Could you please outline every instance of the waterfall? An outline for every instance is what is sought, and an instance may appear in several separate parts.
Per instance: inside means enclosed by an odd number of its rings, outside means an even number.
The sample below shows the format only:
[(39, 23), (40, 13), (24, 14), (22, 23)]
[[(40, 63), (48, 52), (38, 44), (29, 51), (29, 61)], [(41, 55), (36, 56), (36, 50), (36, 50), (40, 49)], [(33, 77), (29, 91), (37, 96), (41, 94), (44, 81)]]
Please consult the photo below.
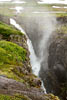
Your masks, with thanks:
[(30, 54), (30, 61), (32, 68), (33, 73), (37, 76), (39, 76), (40, 67), (40, 63), (38, 59), (39, 58), (37, 58), (32, 45), (31, 41), (28, 39), (27, 42), (29, 48)]
[[(27, 42), (28, 48), (30, 52), (30, 56), (28, 57), (30, 57), (30, 61), (32, 68), (33, 74), (34, 74), (39, 77), (39, 73), (41, 65), (40, 62), (37, 57), (34, 51), (33, 46), (30, 39), (28, 37), (25, 32), (21, 27), (19, 24), (17, 24), (15, 20), (11, 18), (10, 19), (10, 24), (11, 24), (17, 28), (19, 30), (26, 35), (27, 39)], [(41, 86), (44, 91), (44, 93), (46, 93), (46, 89), (44, 88), (43, 81), (41, 85)]]
[[(34, 73), (37, 77), (40, 70), (40, 63), (37, 58), (32, 45), (31, 41), (28, 37), (27, 35), (26, 35), (27, 37), (27, 42), (30, 53), (30, 61), (32, 68), (33, 73)], [(14, 25), (15, 27), (23, 33), (26, 34), (25, 31), (23, 30), (19, 24), (17, 24), (15, 20), (11, 18), (10, 19), (10, 24)]]
[(32, 68), (33, 73), (37, 76), (39, 75), (40, 67), (40, 63), (37, 57), (36, 56), (35, 52), (34, 51), (33, 46), (30, 39), (28, 37), (25, 32), (21, 27), (19, 24), (17, 24), (15, 20), (11, 18), (10, 19), (10, 24), (11, 24), (17, 28), (19, 30), (26, 35), (27, 39), (28, 48), (30, 52), (30, 56), (28, 57), (30, 57), (30, 61)]

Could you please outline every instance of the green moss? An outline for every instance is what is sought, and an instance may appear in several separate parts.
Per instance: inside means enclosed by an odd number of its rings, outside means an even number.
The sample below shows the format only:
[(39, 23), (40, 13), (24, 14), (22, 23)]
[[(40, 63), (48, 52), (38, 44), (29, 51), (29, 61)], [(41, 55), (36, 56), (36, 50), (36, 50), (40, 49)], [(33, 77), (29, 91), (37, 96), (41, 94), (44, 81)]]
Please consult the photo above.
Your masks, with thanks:
[[(29, 87), (33, 86), (31, 87), (38, 87), (38, 86), (34, 80), (36, 78), (37, 78), (35, 75), (31, 74), (31, 75), (26, 73), (22, 71), (22, 67), (16, 67), (18, 68), (14, 67), (13, 71), (16, 75), (24, 80), (23, 82), (29, 86)], [(19, 69), (19, 70), (18, 71), (18, 69)]]
[(67, 16), (67, 13), (56, 13), (56, 17), (62, 17)]
[(56, 32), (58, 33), (67, 34), (67, 25), (60, 25), (62, 26), (58, 26)]
[(67, 25), (64, 25), (60, 27), (61, 32), (67, 34)]
[(11, 26), (4, 23), (0, 22), (0, 34), (3, 35), (4, 38), (8, 38), (11, 34), (22, 35), (23, 35), (20, 31), (16, 29)]
[[(14, 43), (6, 41), (0, 41), (0, 57), (1, 55), (0, 61), (7, 64), (12, 64), (13, 61), (14, 65), (16, 63), (18, 63), (22, 61), (25, 61), (26, 57), (26, 50), (23, 48)], [(12, 61), (12, 62), (11, 63), (11, 61)]]
[(59, 88), (61, 88), (61, 92), (60, 96), (64, 98), (66, 98), (67, 96), (67, 82), (60, 85), (62, 86)]
[(0, 94), (0, 100), (29, 100), (29, 98), (23, 95), (20, 96), (20, 95), (13, 96), (3, 95)]
[[(24, 62), (25, 64), (27, 60), (27, 51), (23, 48), (14, 43), (6, 41), (2, 41), (4, 40), (0, 41), (0, 75), (4, 75), (8, 77), (9, 78), (11, 78), (17, 81), (18, 81), (28, 84), (28, 86), (34, 86), (35, 88), (36, 84), (33, 83), (34, 78), (35, 76), (33, 74), (29, 75), (28, 68), (26, 69), (27, 65), (25, 68)], [(26, 74), (25, 72), (26, 71)]]
[(27, 53), (25, 49), (17, 45), (17, 44), (6, 41), (0, 41), (0, 73), (1, 75), (5, 75), (10, 78), (12, 78), (16, 80), (19, 80), (23, 82), (24, 81), (19, 78), (21, 77), (16, 76), (13, 71), (13, 69), (17, 66), (21, 66), (22, 67), (24, 62), (25, 62), (27, 55)]
[(5, 95), (0, 95), (0, 100), (21, 100), (23, 99), (18, 98)]
[(44, 100), (60, 100), (58, 97), (52, 94), (45, 94), (44, 96), (47, 98)]
[[(35, 87), (36, 85), (33, 81), (35, 77), (32, 73), (31, 75), (31, 68), (29, 67), (30, 63), (29, 65), (29, 59), (26, 49), (25, 49), (22, 47), (14, 43), (7, 41), (4, 40), (9, 40), (9, 36), (12, 34), (17, 34), (22, 35), (20, 34), (22, 33), (17, 30), (7, 25), (0, 22), (0, 34), (5, 37), (2, 39), (6, 38), (8, 39), (2, 40), (0, 42), (0, 75), (3, 75), (9, 78), (13, 79), (17, 81), (22, 82), (26, 84), (26, 86), (30, 87), (31, 86)], [(12, 41), (14, 41), (15, 38), (14, 37)], [(24, 36), (21, 37), (24, 38)], [(17, 43), (17, 40), (16, 41)]]
[(31, 100), (28, 98), (29, 97), (25, 95), (15, 94), (15, 97), (20, 98), (22, 98), (22, 100)]

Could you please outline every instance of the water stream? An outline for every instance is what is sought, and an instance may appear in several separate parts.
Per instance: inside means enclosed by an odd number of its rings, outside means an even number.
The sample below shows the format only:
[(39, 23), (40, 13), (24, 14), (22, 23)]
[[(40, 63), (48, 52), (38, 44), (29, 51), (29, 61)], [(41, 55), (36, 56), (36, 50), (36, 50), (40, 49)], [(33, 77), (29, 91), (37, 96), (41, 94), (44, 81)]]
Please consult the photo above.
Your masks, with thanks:
[[(36, 56), (35, 52), (34, 51), (33, 46), (30, 39), (28, 37), (25, 32), (21, 27), (19, 24), (17, 24), (15, 20), (11, 18), (10, 19), (10, 24), (11, 24), (17, 28), (19, 30), (26, 35), (27, 39), (27, 42), (28, 48), (30, 52), (30, 56), (28, 57), (30, 57), (30, 61), (32, 68), (33, 74), (34, 74), (39, 77), (39, 73), (41, 65), (40, 62)], [(43, 81), (41, 85), (41, 86), (45, 93), (46, 93), (46, 89), (44, 88)]]
[(26, 35), (27, 39), (28, 48), (30, 52), (30, 61), (32, 68), (33, 73), (34, 73), (37, 77), (40, 70), (40, 63), (37, 58), (32, 45), (31, 41), (28, 37), (25, 32), (21, 27), (19, 24), (17, 24), (15, 20), (11, 18), (10, 19), (10, 24), (14, 25), (16, 28)]

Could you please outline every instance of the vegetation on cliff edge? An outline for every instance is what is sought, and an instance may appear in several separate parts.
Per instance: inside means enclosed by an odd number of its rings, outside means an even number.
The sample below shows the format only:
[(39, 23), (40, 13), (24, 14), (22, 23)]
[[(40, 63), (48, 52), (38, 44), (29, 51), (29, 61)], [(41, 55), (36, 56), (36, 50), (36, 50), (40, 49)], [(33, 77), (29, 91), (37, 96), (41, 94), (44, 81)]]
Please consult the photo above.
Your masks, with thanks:
[(22, 35), (22, 33), (18, 30), (9, 25), (8, 25), (4, 23), (0, 22), (0, 34), (3, 35), (4, 38), (8, 38), (9, 36), (13, 34), (18, 35)]

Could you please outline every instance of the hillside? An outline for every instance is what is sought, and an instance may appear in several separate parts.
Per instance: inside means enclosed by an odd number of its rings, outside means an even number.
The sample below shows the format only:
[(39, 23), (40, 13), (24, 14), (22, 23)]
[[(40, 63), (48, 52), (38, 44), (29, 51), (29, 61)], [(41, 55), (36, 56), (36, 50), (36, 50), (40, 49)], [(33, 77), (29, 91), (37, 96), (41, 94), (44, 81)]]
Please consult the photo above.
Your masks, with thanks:
[(30, 54), (28, 50), (27, 41), (27, 39), (25, 35), (16, 29), (12, 26), (8, 25), (1, 21), (0, 24), (0, 100), (58, 100), (60, 99), (52, 94), (44, 94), (43, 90), (41, 88), (41, 83), (40, 79), (36, 77), (36, 76), (32, 74), (32, 71), (30, 63), (29, 54)]

